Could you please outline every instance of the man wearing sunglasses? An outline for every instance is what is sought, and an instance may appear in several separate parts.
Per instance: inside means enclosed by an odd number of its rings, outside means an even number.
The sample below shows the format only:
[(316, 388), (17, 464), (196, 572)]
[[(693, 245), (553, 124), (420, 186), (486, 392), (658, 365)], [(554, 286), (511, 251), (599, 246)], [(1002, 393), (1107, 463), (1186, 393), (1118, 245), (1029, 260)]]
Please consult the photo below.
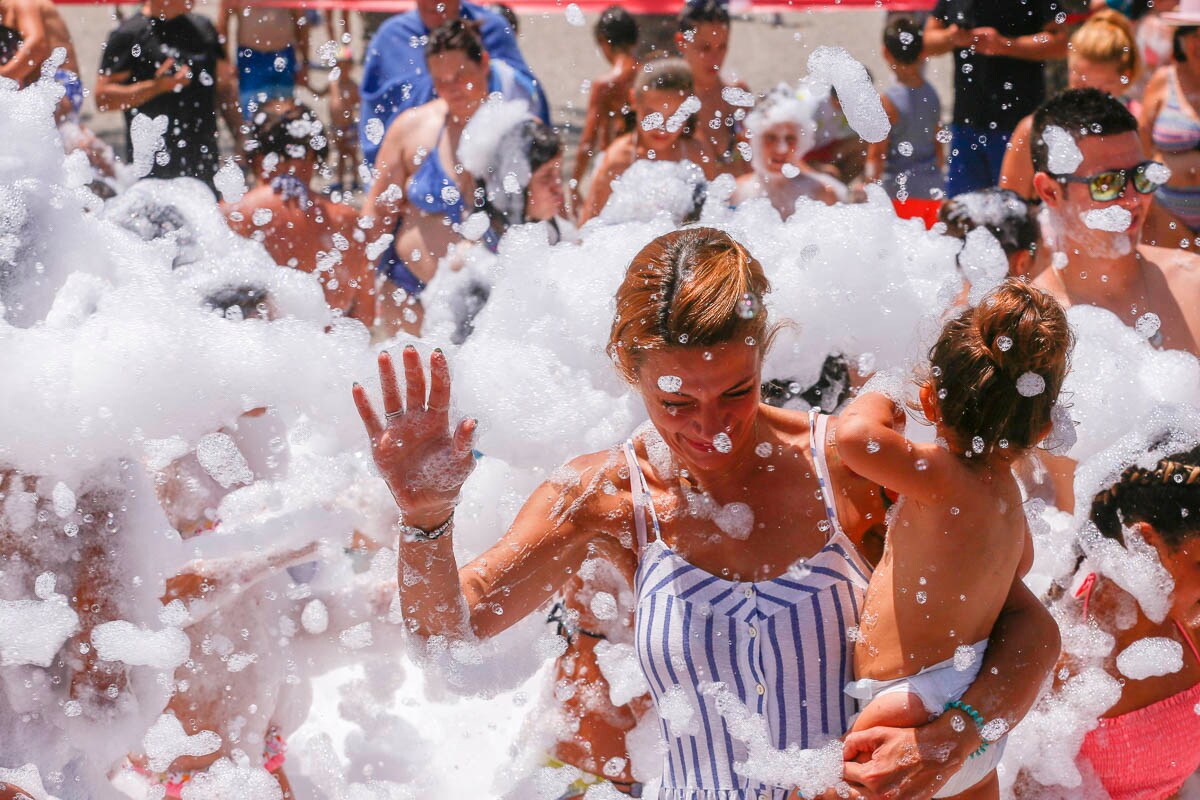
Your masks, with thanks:
[[(1066, 90), (1042, 105), (1034, 115), (1032, 138), (1035, 191), (1047, 209), (1042, 218), (1042, 247), (1037, 259), (1044, 268), (1034, 282), (1065, 305), (1092, 305), (1104, 308), (1132, 327), (1147, 313), (1156, 315), (1161, 323), (1149, 338), (1156, 347), (1185, 350), (1200, 356), (1200, 258), (1189, 250), (1154, 247), (1140, 241), (1156, 188), (1167, 181), (1170, 172), (1162, 165), (1147, 159), (1138, 136), (1136, 119), (1118, 100), (1096, 89)], [(1071, 135), (1082, 159), (1070, 173), (1051, 171), (1051, 151), (1044, 138), (1052, 125)], [(1061, 169), (1062, 156), (1054, 158), (1055, 166)]]

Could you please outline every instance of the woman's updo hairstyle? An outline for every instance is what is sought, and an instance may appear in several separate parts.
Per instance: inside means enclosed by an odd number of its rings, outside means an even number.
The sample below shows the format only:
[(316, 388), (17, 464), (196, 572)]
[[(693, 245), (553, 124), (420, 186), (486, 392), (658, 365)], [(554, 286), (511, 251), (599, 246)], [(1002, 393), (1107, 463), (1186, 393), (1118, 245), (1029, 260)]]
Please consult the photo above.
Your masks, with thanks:
[(1090, 515), (1092, 521), (1103, 535), (1119, 542), (1123, 541), (1122, 528), (1138, 522), (1148, 523), (1172, 549), (1177, 548), (1189, 538), (1200, 534), (1200, 446), (1188, 451), (1164, 457), (1152, 468), (1141, 467), (1135, 464), (1127, 468), (1113, 485), (1096, 496), (1092, 503)]
[(931, 351), (928, 382), (934, 390), (941, 422), (957, 434), (960, 445), (968, 445), (972, 454), (987, 456), (999, 448), (1018, 453), (1036, 445), (1051, 421), (1051, 413), (1068, 370), (1073, 337), (1063, 308), (1050, 295), (1010, 277), (979, 302), (946, 323)]
[(674, 347), (707, 347), (737, 341), (765, 349), (772, 335), (762, 300), (771, 288), (760, 264), (740, 243), (723, 231), (708, 227), (690, 227), (658, 236), (635, 256), (616, 295), (616, 311), (607, 351), (625, 380), (634, 384), (643, 353)]
[(1114, 65), (1119, 71), (1128, 75), (1130, 84), (1137, 80), (1141, 67), (1139, 51), (1132, 25), (1127, 17), (1111, 9), (1104, 9), (1094, 14), (1072, 34), (1069, 43), (1070, 52), (1093, 62)]
[(426, 52), (427, 56), (453, 51), (462, 52), (472, 61), (478, 64), (482, 63), (485, 51), (479, 24), (475, 21), (453, 18), (430, 32)]

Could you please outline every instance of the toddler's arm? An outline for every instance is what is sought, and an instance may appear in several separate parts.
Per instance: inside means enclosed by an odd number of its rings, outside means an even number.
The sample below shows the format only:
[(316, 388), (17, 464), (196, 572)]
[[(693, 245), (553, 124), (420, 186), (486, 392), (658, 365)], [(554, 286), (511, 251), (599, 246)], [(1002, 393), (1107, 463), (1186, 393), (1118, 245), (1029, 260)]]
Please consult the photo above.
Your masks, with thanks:
[(836, 432), (836, 443), (841, 457), (850, 470), (899, 494), (927, 502), (936, 501), (943, 496), (942, 489), (949, 453), (935, 446), (910, 443), (898, 429), (904, 413), (889, 396), (875, 392), (867, 392), (857, 397), (840, 417)]

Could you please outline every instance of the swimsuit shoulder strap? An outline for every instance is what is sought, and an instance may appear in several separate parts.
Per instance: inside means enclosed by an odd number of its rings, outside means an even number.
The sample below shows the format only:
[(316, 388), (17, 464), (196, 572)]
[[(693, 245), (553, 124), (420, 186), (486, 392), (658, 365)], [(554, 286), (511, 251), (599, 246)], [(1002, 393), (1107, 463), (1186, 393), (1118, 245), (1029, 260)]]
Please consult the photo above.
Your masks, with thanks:
[(646, 523), (647, 516), (651, 520), (656, 540), (661, 538), (659, 524), (647, 483), (637, 458), (632, 439), (628, 439), (624, 444), (623, 448), (629, 471), (630, 490), (633, 507), (634, 521), (638, 538), (639, 552), (648, 545), (648, 533)]
[(1178, 619), (1172, 618), (1173, 621), (1198, 662), (1200, 662), (1200, 651), (1194, 639), (1186, 628)]
[(828, 416), (820, 413), (815, 408), (809, 410), (810, 426), (810, 446), (812, 458), (817, 475), (821, 495), (831, 528), (827, 541), (842, 531), (837, 515), (836, 506), (826, 455), (826, 437)]

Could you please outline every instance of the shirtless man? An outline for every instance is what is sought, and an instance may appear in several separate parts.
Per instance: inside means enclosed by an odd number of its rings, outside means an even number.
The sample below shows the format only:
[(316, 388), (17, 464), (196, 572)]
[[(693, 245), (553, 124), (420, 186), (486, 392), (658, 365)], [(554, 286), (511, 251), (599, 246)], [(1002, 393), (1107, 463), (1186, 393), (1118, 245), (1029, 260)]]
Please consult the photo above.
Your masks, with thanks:
[(218, 32), (223, 43), (230, 44), (230, 21), (236, 18), (236, 45), (232, 50), (237, 69), (239, 101), (244, 116), (250, 121), (257, 109), (270, 100), (293, 98), (296, 83), (308, 86), (308, 28), (303, 10), (266, 6), (247, 0), (222, 0), (220, 15), (217, 22)]
[[(1154, 190), (1167, 176), (1146, 159), (1135, 118), (1120, 102), (1098, 89), (1067, 89), (1040, 107), (1034, 115), (1031, 143), (1035, 191), (1044, 203), (1050, 224), (1042, 224), (1043, 245), (1037, 253), (1034, 285), (1050, 293), (1067, 309), (1074, 305), (1091, 305), (1108, 310), (1131, 327), (1147, 312), (1157, 316), (1161, 324), (1149, 340), (1156, 348), (1184, 350), (1200, 356), (1200, 257), (1184, 250), (1151, 246), (1142, 242), (1143, 227), (1151, 208)], [(1049, 151), (1042, 135), (1051, 124), (1072, 133), (1083, 160), (1069, 177), (1049, 173)], [(1067, 458), (1042, 455), (1054, 483), (1055, 504), (1063, 511), (1072, 511), (1074, 462)], [(1129, 220), (1122, 230), (1106, 230), (1088, 226), (1089, 213), (1094, 226), (1117, 227), (1097, 220), (1095, 214), (1122, 216), (1128, 211)]]
[[(1053, 224), (1042, 227), (1046, 243), (1038, 258), (1061, 266), (1043, 270), (1034, 283), (1051, 294), (1065, 307), (1082, 304), (1106, 308), (1132, 327), (1146, 312), (1156, 314), (1162, 324), (1150, 341), (1162, 349), (1181, 349), (1200, 356), (1200, 257), (1184, 250), (1148, 246), (1141, 242), (1142, 229), (1150, 209), (1154, 189), (1164, 181), (1166, 173), (1147, 163), (1134, 116), (1118, 101), (1094, 88), (1065, 91), (1042, 106), (1035, 114), (1032, 137), (1035, 190), (1046, 207)], [(1049, 151), (1041, 136), (1051, 124), (1073, 133), (1083, 160), (1070, 176), (1053, 175), (1048, 171)], [(1087, 225), (1088, 214), (1108, 214), (1119, 208), (1129, 213), (1129, 223), (1116, 232)]]
[(609, 71), (592, 81), (585, 123), (580, 139), (573, 174), (573, 191), (576, 198), (580, 198), (583, 182), (594, 155), (602, 152), (619, 136), (629, 131), (633, 123), (633, 113), (629, 103), (639, 64), (634, 52), (638, 38), (638, 26), (634, 16), (620, 6), (614, 5), (605, 10), (596, 24), (594, 32), (597, 44), (610, 67)]
[(324, 135), (323, 126), (313, 111), (301, 105), (280, 104), (264, 111), (266, 118), (254, 128), (253, 138), (258, 144), (251, 152), (252, 165), (260, 183), (236, 202), (223, 207), (231, 228), (239, 235), (260, 241), (277, 264), (315, 274), (323, 286), (328, 304), (370, 327), (375, 319), (375, 282), (366, 254), (366, 241), (353, 208), (330, 201), (311, 188), (312, 175), (329, 150), (326, 143), (315, 149), (311, 143), (317, 135)]
[(686, 4), (680, 15), (675, 41), (680, 54), (692, 70), (695, 94), (701, 103), (695, 134), (697, 138), (703, 138), (708, 149), (715, 154), (720, 171), (740, 175), (751, 171), (751, 165), (739, 151), (738, 144), (743, 141), (741, 121), (747, 109), (727, 103), (723, 95), (726, 89), (749, 90), (744, 82), (726, 80), (721, 71), (728, 51), (731, 23), (726, 3), (715, 0), (702, 0)]

